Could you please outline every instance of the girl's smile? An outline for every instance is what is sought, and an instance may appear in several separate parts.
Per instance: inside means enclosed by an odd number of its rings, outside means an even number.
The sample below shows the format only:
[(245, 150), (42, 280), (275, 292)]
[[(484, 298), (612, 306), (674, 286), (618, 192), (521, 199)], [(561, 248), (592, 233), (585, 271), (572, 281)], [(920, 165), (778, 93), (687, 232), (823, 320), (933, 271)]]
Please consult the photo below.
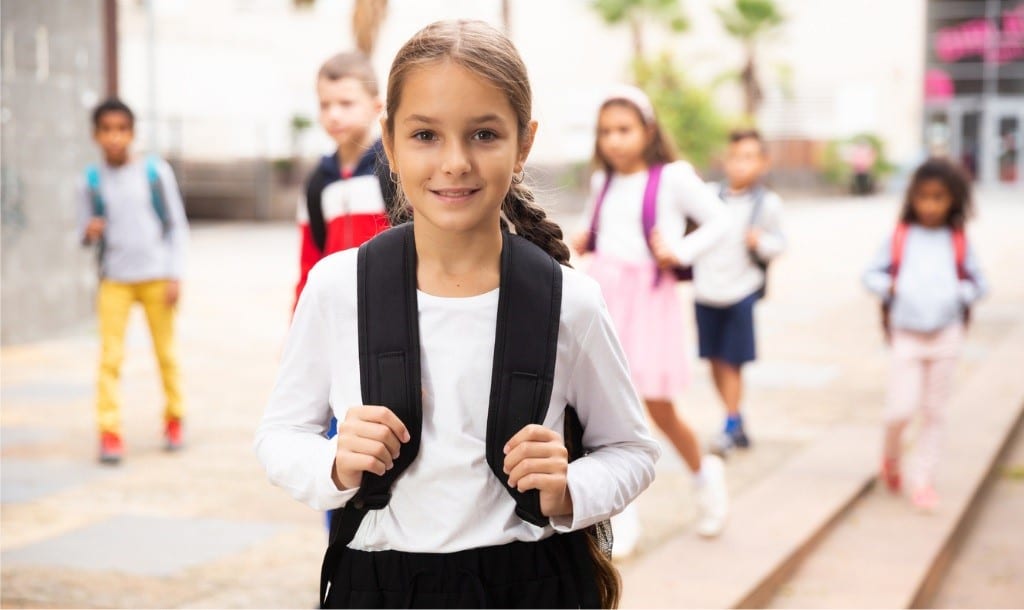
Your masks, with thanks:
[(481, 191), (481, 188), (477, 187), (475, 188), (456, 188), (428, 189), (430, 193), (434, 195), (441, 202), (454, 205), (466, 203), (475, 195)]

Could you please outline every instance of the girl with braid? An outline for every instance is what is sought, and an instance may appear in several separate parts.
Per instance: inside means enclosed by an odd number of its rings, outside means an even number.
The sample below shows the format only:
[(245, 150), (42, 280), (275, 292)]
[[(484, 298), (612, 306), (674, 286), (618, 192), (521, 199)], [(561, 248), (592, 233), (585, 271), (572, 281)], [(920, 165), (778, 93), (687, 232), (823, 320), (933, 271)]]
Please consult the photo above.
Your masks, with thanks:
[[(576, 546), (590, 527), (620, 511), (651, 483), (658, 453), (597, 283), (566, 265), (570, 255), (559, 227), (548, 219), (523, 181), (523, 169), (536, 134), (527, 70), (512, 43), (499, 31), (477, 20), (432, 23), (400, 49), (390, 71), (382, 140), (405, 210), (411, 210), (422, 384), (422, 426), (415, 446), (412, 429), (385, 406), (363, 404), (360, 375), (356, 249), (328, 256), (314, 268), (298, 304), (283, 362), (254, 446), (272, 481), (317, 510), (344, 508), (357, 495), (365, 473), (384, 475), (404, 451), (417, 451), (411, 464), (395, 479), (387, 505), (367, 512), (336, 564), (324, 569), (330, 584), (320, 602), (326, 607), (611, 607), (617, 603), (620, 582), (610, 563), (598, 552), (582, 563)], [(552, 393), (543, 423), (523, 426), (502, 448), (509, 488), (538, 491), (543, 524), (526, 521), (485, 456), (504, 240), (525, 238), (557, 262), (562, 284)], [(570, 462), (563, 434), (568, 404), (576, 409), (587, 454)], [(340, 421), (335, 441), (322, 435), (332, 414)]]

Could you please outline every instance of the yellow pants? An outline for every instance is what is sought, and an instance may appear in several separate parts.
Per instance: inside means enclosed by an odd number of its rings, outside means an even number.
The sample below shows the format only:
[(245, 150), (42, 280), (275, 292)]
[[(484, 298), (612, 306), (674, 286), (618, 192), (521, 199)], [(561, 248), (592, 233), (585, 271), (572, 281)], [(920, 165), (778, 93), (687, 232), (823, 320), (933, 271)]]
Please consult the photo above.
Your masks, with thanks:
[(179, 375), (174, 339), (174, 326), (176, 307), (169, 305), (166, 300), (168, 281), (162, 280), (133, 283), (124, 283), (107, 280), (101, 280), (98, 296), (98, 311), (101, 345), (101, 350), (97, 402), (97, 412), (99, 428), (102, 432), (121, 433), (119, 383), (120, 371), (124, 356), (125, 333), (132, 305), (137, 302), (142, 304), (148, 322), (166, 396), (165, 418), (172, 419), (181, 418), (183, 414)]

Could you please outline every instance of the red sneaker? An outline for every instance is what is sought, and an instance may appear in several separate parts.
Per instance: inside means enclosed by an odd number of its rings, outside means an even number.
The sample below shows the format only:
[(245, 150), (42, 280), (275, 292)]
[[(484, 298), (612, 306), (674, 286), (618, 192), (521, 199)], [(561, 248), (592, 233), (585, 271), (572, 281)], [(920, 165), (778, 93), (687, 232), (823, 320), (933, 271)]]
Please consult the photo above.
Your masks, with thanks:
[(883, 461), (880, 475), (889, 490), (894, 493), (900, 492), (902, 485), (901, 477), (898, 460), (894, 458), (885, 458)]
[(106, 464), (119, 464), (123, 456), (123, 445), (120, 435), (110, 432), (102, 432), (100, 439), (100, 449), (99, 462)]
[(168, 451), (178, 451), (184, 447), (183, 436), (182, 423), (181, 419), (167, 419), (165, 426), (165, 449)]

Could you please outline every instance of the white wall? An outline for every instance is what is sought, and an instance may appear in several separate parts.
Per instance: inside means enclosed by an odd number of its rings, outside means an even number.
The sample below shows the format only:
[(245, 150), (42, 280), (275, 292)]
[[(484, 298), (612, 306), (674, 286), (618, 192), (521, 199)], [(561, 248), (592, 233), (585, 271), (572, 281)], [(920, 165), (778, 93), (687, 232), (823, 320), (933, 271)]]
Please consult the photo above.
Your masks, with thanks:
[(895, 159), (913, 157), (920, 149), (923, 91), (925, 16), (925, 0), (859, 0), (855, 3), (836, 0), (785, 0), (784, 9), (790, 18), (783, 37), (769, 49), (772, 59), (792, 66), (795, 98), (786, 117), (786, 105), (781, 100), (766, 107), (764, 119), (779, 117), (778, 128), (783, 131), (793, 124), (796, 132), (819, 138), (843, 136), (862, 131), (877, 132), (885, 138)]
[[(351, 0), (318, 0), (313, 10), (295, 10), (290, 0), (155, 0), (157, 36), (157, 114), (181, 124), (161, 130), (161, 148), (178, 147), (192, 157), (281, 156), (289, 154), (289, 122), (296, 112), (315, 118), (314, 75), (324, 57), (353, 45), (350, 30)], [(924, 0), (779, 0), (789, 20), (783, 32), (764, 46), (762, 64), (768, 98), (760, 120), (767, 134), (825, 139), (867, 130), (883, 134), (896, 158), (912, 156), (918, 150), (923, 63)], [(512, 35), (530, 71), (535, 98), (535, 115), (542, 124), (533, 159), (544, 162), (586, 159), (590, 154), (595, 105), (609, 85), (626, 77), (631, 45), (626, 28), (606, 28), (588, 7), (588, 0), (512, 0)], [(648, 52), (670, 48), (695, 81), (707, 83), (724, 70), (739, 68), (742, 58), (739, 46), (724, 34), (713, 9), (726, 0), (683, 2), (693, 26), (689, 32), (669, 39), (658, 26), (649, 27)], [(433, 20), (459, 17), (483, 19), (499, 25), (499, 0), (392, 0), (374, 61), (383, 86), (392, 55), (411, 34)], [(138, 0), (121, 0), (121, 78), (123, 95), (145, 118), (149, 99), (145, 15)], [(736, 115), (742, 106), (738, 86), (724, 85), (716, 98), (723, 110)], [(787, 65), (792, 73), (793, 99), (783, 99), (778, 82), (777, 65)], [(319, 132), (306, 137), (304, 154), (312, 154), (330, 147)]]

